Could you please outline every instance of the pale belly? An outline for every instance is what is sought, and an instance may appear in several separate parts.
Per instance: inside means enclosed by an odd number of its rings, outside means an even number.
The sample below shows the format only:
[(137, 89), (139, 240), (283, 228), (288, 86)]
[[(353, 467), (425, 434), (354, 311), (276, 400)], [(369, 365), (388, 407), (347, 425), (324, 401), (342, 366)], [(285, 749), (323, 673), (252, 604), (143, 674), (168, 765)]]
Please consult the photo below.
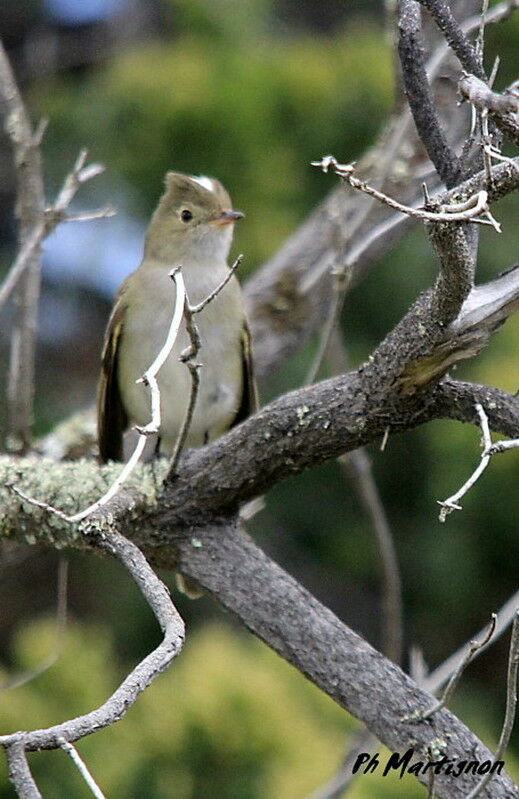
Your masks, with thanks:
[[(199, 391), (185, 446), (199, 446), (225, 432), (235, 417), (241, 401), (243, 381), (241, 339), (243, 323), (239, 285), (231, 282), (226, 288), (227, 296), (220, 295), (195, 317), (202, 345), (195, 362), (201, 363)], [(150, 389), (137, 381), (150, 366), (165, 342), (171, 321), (174, 303), (174, 288), (170, 279), (163, 280), (161, 275), (153, 300), (153, 313), (132, 314), (131, 325), (125, 325), (121, 346), (119, 377), (121, 396), (131, 424), (147, 425), (151, 418)], [(157, 376), (161, 399), (160, 450), (166, 454), (171, 454), (183, 423), (190, 398), (191, 378), (187, 366), (179, 360), (181, 352), (190, 344), (183, 322), (176, 343)], [(223, 299), (226, 313), (217, 313)]]

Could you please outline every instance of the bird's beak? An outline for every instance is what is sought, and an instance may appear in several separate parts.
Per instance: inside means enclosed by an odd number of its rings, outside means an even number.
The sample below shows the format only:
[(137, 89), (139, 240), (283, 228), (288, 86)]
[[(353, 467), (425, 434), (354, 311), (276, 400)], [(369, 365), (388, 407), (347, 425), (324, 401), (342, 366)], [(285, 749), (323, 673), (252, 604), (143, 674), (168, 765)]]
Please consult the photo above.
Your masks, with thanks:
[(228, 211), (223, 211), (210, 221), (214, 226), (221, 226), (233, 223), (238, 220), (244, 217), (244, 215), (241, 211), (233, 210)]

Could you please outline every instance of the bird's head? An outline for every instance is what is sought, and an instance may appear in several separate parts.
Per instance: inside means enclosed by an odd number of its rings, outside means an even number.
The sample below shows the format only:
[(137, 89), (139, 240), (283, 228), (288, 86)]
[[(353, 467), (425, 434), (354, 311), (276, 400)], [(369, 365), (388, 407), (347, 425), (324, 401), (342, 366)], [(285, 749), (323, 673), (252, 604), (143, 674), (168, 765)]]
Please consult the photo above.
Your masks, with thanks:
[(233, 223), (244, 216), (242, 212), (233, 210), (229, 195), (221, 183), (214, 178), (189, 176), (175, 172), (168, 172), (166, 176), (166, 189), (153, 216), (148, 230), (146, 242), (146, 254), (169, 262), (176, 260), (203, 261), (209, 258), (227, 258), (231, 244), (233, 231)]

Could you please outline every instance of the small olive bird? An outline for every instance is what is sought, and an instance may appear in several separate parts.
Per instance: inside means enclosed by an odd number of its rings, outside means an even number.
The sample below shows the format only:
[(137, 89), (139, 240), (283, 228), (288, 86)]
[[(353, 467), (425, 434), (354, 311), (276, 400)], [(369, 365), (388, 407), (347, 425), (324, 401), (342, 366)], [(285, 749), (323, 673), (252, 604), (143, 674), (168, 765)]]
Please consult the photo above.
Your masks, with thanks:
[[(174, 308), (175, 286), (168, 272), (181, 265), (190, 304), (200, 303), (222, 283), (228, 273), (227, 260), (232, 240), (234, 222), (244, 216), (232, 208), (230, 197), (220, 182), (213, 178), (193, 177), (170, 171), (166, 176), (166, 189), (153, 215), (147, 232), (142, 263), (121, 285), (106, 329), (98, 397), (98, 436), (100, 461), (124, 460), (123, 435), (133, 425), (144, 426), (151, 421), (150, 392), (144, 385), (136, 382), (150, 366), (165, 343)], [(234, 275), (223, 289), (195, 318), (202, 342), (198, 359), (202, 362), (199, 390), (186, 445), (199, 446), (220, 435), (255, 411), (257, 399), (252, 369), (250, 341), (239, 284)], [(183, 321), (173, 348), (157, 376), (161, 401), (161, 426), (156, 449), (167, 456), (172, 453), (185, 416), (191, 389), (191, 379), (187, 366), (178, 359), (190, 342)]]

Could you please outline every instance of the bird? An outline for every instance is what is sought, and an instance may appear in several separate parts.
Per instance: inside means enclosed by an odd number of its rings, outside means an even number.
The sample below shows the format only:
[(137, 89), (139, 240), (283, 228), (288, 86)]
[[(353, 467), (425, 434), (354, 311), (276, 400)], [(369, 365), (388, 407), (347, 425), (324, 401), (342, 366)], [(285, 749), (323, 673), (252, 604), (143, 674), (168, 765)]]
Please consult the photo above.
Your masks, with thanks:
[[(143, 258), (138, 268), (123, 281), (117, 293), (104, 338), (101, 372), (98, 388), (98, 441), (100, 462), (125, 460), (128, 456), (126, 441), (132, 427), (143, 427), (151, 421), (150, 390), (139, 380), (152, 363), (164, 344), (172, 318), (176, 289), (169, 272), (176, 267), (181, 267), (190, 304), (198, 304), (208, 297), (229, 275), (228, 259), (235, 223), (245, 215), (233, 209), (229, 195), (217, 178), (197, 177), (171, 171), (165, 176), (165, 190), (152, 216), (145, 238)], [(219, 436), (254, 412), (259, 406), (252, 365), (251, 340), (239, 284), (234, 274), (223, 289), (196, 316), (201, 345), (198, 357), (201, 362), (199, 389), (185, 446), (199, 447)], [(190, 341), (183, 319), (175, 344), (157, 375), (161, 409), (161, 422), (155, 449), (156, 454), (172, 456), (185, 415), (191, 392), (191, 375), (180, 357)]]

